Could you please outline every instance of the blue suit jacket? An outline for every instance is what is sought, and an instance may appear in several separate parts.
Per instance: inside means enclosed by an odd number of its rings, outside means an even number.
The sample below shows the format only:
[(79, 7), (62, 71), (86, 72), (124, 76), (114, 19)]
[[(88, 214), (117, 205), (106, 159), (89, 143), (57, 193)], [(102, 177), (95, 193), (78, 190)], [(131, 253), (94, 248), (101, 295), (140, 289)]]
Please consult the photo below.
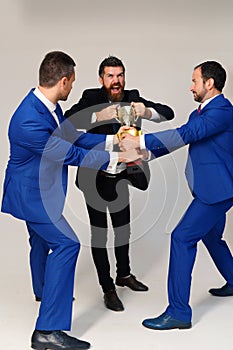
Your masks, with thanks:
[(34, 95), (33, 90), (31, 90), (21, 103), (12, 117), (9, 127), (10, 155), (6, 171), (3, 194), (2, 205), (2, 211), (11, 214), (16, 217), (27, 221), (38, 222), (46, 222), (55, 221), (59, 219), (62, 213), (64, 205), (67, 187), (68, 169), (68, 165), (89, 167), (99, 169), (106, 169), (109, 162), (109, 153), (104, 151), (106, 136), (102, 135), (85, 134), (76, 130), (69, 121), (64, 118), (60, 107), (57, 103), (57, 113), (61, 127), (59, 129), (52, 115), (45, 105)]
[(146, 135), (145, 136), (146, 147), (151, 150), (155, 157), (159, 157), (163, 155), (171, 152), (185, 145), (190, 144), (189, 149), (189, 155), (186, 167), (186, 175), (189, 185), (195, 196), (205, 203), (210, 204), (216, 203), (233, 197), (233, 108), (231, 103), (221, 93), (208, 103), (198, 115), (196, 110), (192, 112), (187, 123), (179, 128)]

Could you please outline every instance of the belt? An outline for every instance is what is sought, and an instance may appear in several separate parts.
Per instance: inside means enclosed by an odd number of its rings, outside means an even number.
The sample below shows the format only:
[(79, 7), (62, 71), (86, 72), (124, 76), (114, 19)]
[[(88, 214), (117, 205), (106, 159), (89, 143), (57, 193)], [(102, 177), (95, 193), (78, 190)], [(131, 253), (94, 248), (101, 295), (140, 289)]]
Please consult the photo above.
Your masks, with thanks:
[(117, 176), (117, 174), (113, 174), (105, 172), (101, 170), (100, 169), (99, 174), (107, 178), (116, 178)]
[(116, 178), (123, 175), (121, 174), (125, 171), (127, 170), (123, 170), (122, 172), (114, 174), (106, 172), (102, 170), (99, 170), (99, 174), (107, 178)]

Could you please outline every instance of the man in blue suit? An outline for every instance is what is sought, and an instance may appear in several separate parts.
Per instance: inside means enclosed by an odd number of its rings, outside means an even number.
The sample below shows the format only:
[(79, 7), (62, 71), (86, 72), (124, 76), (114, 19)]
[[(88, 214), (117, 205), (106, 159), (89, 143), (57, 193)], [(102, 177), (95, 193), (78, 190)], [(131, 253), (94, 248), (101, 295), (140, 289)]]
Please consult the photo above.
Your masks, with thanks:
[(227, 282), (222, 288), (209, 289), (210, 293), (217, 296), (228, 296), (233, 295), (233, 258), (227, 244), (222, 238), (224, 230), (227, 211), (233, 206), (233, 111), (232, 104), (223, 96), (222, 91), (225, 84), (226, 76), (225, 69), (216, 61), (207, 61), (196, 66), (193, 72), (191, 90), (195, 100), (200, 103), (199, 109), (192, 112), (187, 123), (176, 129), (168, 130), (135, 138), (126, 135), (120, 146), (124, 150), (132, 147), (145, 147), (156, 157), (160, 157), (188, 144), (189, 144), (189, 151), (186, 169), (186, 177), (194, 198), (184, 215), (171, 235), (170, 258), (168, 277), (168, 296), (169, 304), (164, 313), (157, 317), (143, 320), (143, 325), (148, 328), (159, 330), (178, 328), (183, 329), (191, 327), (192, 312), (189, 303), (192, 271), (195, 260), (198, 241), (202, 240), (220, 273)]
[(140, 157), (135, 150), (133, 154), (109, 152), (105, 151), (105, 144), (110, 146), (117, 142), (116, 134), (107, 140), (106, 135), (95, 135), (76, 131), (70, 122), (65, 119), (58, 101), (67, 99), (75, 79), (75, 63), (71, 57), (60, 51), (47, 53), (40, 66), (39, 73), (39, 85), (36, 89), (32, 89), (23, 100), (13, 115), (9, 127), (10, 155), (6, 171), (2, 204), (2, 211), (10, 214), (17, 218), (25, 221), (29, 233), (31, 246), (30, 259), (33, 288), (37, 300), (41, 300), (39, 314), (31, 341), (32, 349), (89, 349), (89, 343), (67, 335), (63, 330), (71, 330), (73, 289), (75, 268), (80, 246), (78, 238), (62, 214), (66, 195), (68, 169), (69, 165), (112, 170), (119, 161), (131, 161)]

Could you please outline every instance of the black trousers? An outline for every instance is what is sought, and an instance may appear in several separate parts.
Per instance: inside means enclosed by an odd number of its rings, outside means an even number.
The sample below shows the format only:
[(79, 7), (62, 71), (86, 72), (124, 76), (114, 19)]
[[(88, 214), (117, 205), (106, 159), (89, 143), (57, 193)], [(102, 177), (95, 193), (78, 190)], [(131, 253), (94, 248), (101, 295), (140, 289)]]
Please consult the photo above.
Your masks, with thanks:
[[(129, 247), (130, 231), (130, 216), (128, 180), (126, 171), (116, 175), (112, 175), (99, 171), (97, 174), (90, 169), (84, 169), (87, 171), (78, 173), (76, 183), (83, 192), (85, 199), (90, 220), (91, 228), (91, 249), (94, 262), (97, 272), (99, 281), (104, 293), (115, 288), (114, 282), (110, 274), (110, 265), (108, 255), (108, 249), (114, 248), (116, 263), (116, 276), (123, 277), (130, 275)], [(108, 237), (108, 212), (111, 218), (111, 222), (114, 232), (114, 240), (113, 247), (107, 247)]]

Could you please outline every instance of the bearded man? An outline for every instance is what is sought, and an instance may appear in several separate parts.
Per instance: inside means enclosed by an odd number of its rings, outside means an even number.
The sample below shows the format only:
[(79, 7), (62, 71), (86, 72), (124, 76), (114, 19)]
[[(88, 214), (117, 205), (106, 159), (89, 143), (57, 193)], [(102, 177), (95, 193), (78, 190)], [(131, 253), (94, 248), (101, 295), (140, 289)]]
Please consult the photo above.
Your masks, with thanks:
[[(104, 294), (104, 302), (106, 307), (114, 311), (123, 311), (124, 307), (116, 292), (115, 286), (126, 286), (135, 291), (147, 291), (148, 287), (139, 281), (131, 273), (129, 254), (130, 226), (129, 184), (141, 190), (146, 190), (149, 182), (150, 172), (147, 162), (143, 162), (143, 172), (140, 168), (135, 172), (129, 172), (125, 163), (118, 163), (116, 168), (109, 171), (96, 171), (92, 169), (79, 168), (77, 173), (76, 184), (84, 194), (91, 225), (91, 250), (99, 281)], [(169, 106), (147, 100), (141, 97), (138, 90), (125, 90), (125, 68), (121, 60), (116, 57), (110, 56), (102, 61), (99, 67), (99, 82), (103, 87), (85, 90), (77, 104), (73, 105), (65, 114), (77, 129), (83, 129), (96, 134), (105, 134), (109, 135), (117, 133), (121, 125), (118, 119), (118, 108), (130, 104), (136, 118), (136, 128), (140, 130), (143, 119), (159, 122), (174, 119), (174, 112)], [(109, 212), (115, 237), (114, 244), (114, 250), (116, 261), (116, 279), (115, 284), (110, 274), (110, 265), (106, 246), (108, 226), (107, 212)]]

